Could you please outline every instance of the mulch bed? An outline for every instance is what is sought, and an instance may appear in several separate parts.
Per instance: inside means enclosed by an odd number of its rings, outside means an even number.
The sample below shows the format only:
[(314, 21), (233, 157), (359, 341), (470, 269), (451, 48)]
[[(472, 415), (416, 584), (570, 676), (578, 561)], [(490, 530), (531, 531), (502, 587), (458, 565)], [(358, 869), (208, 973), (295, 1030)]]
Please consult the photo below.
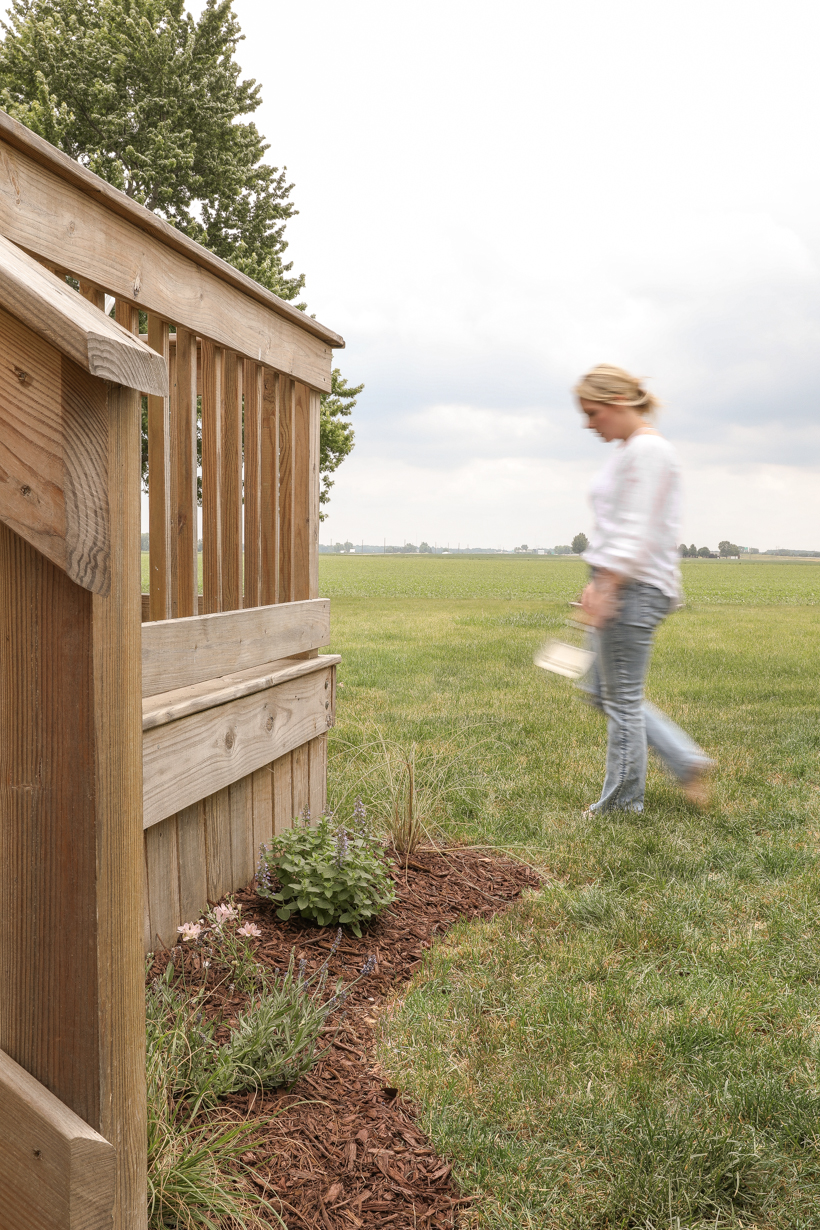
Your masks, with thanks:
[[(459, 918), (491, 917), (519, 898), (523, 889), (540, 887), (540, 880), (529, 867), (505, 858), (452, 847), (416, 853), (408, 864), (392, 868), (398, 899), (359, 940), (347, 933), (329, 966), (330, 980), (355, 978), (369, 955), (377, 957), (374, 971), (351, 991), (340, 1028), (330, 1027), (331, 1052), (287, 1092), (230, 1096), (226, 1102), (243, 1115), (260, 1119), (258, 1142), (243, 1159), (266, 1185), (260, 1187), (290, 1230), (330, 1230), (389, 1226), (393, 1230), (439, 1230), (457, 1225), (458, 1211), (470, 1207), (452, 1182), (450, 1164), (438, 1155), (416, 1123), (416, 1109), (397, 1089), (387, 1086), (373, 1058), (373, 1032), (380, 1007), (396, 986), (408, 980), (421, 963), (424, 951)], [(235, 895), (245, 921), (254, 921), (263, 932), (254, 949), (257, 960), (282, 970), (294, 949), (312, 971), (328, 957), (336, 929), (320, 928), (292, 919), (285, 924), (276, 918), (273, 906), (259, 898), (251, 888)], [(226, 997), (219, 1007), (226, 1018), (242, 1006), (242, 999)], [(160, 955), (155, 973), (166, 964)]]

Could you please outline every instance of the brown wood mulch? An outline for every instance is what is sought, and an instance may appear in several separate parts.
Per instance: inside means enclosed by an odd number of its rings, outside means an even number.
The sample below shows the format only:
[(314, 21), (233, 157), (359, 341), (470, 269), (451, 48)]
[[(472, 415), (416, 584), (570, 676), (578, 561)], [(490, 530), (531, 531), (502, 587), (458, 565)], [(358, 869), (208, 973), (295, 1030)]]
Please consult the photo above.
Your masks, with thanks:
[[(407, 863), (392, 867), (398, 900), (358, 939), (346, 932), (329, 966), (329, 986), (338, 978), (353, 980), (369, 955), (376, 958), (375, 970), (349, 993), (341, 1025), (336, 1017), (329, 1022), (330, 1052), (288, 1091), (232, 1096), (225, 1101), (243, 1116), (260, 1120), (253, 1148), (242, 1159), (259, 1180), (258, 1188), (270, 1201), (290, 1230), (349, 1230), (390, 1226), (391, 1230), (440, 1230), (458, 1225), (458, 1212), (469, 1207), (452, 1182), (450, 1162), (438, 1155), (416, 1123), (416, 1109), (398, 1090), (387, 1085), (373, 1057), (373, 1033), (380, 1008), (394, 989), (414, 975), (431, 943), (461, 918), (489, 917), (508, 907), (527, 888), (539, 888), (540, 880), (527, 865), (480, 851), (451, 847), (416, 853)], [(259, 898), (251, 888), (234, 896), (244, 920), (257, 923), (263, 934), (254, 945), (257, 960), (282, 970), (295, 947), (297, 961), (304, 957), (309, 972), (322, 964), (331, 949), (336, 929), (315, 927), (293, 919), (285, 924), (276, 918), (273, 906)], [(220, 1009), (227, 1018), (243, 1005), (241, 998), (224, 999)], [(159, 972), (168, 958), (160, 956), (154, 972)]]

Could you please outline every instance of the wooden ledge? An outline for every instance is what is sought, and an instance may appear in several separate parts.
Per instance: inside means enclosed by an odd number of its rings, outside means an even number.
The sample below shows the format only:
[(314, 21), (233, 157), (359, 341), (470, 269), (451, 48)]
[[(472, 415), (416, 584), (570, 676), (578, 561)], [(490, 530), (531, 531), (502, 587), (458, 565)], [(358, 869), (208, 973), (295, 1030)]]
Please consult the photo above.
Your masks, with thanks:
[(202, 711), (213, 708), (267, 689), (276, 685), (338, 664), (342, 660), (339, 654), (327, 654), (308, 659), (285, 658), (261, 664), (252, 668), (186, 687), (147, 697), (143, 701), (143, 731), (150, 730)]

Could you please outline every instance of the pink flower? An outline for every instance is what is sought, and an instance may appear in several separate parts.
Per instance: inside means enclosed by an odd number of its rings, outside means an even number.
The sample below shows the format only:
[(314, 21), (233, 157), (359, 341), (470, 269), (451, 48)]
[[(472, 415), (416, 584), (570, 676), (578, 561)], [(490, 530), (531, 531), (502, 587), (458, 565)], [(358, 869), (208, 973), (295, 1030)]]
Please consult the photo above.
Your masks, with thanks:
[(197, 940), (201, 934), (202, 928), (201, 924), (194, 922), (186, 922), (176, 928), (181, 935), (183, 942), (188, 941)]
[(226, 922), (235, 920), (239, 917), (240, 907), (220, 904), (213, 908), (212, 914), (214, 923), (219, 926)]
[(255, 938), (260, 937), (262, 933), (260, 928), (256, 925), (250, 922), (245, 924), (237, 930), (237, 935), (249, 938)]

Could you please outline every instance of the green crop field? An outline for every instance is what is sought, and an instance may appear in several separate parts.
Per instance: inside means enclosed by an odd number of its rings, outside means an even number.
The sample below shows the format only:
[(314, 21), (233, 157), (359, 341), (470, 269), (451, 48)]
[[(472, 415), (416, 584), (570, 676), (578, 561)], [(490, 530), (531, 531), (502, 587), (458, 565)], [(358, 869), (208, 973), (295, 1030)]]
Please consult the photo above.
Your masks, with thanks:
[(512, 850), (543, 870), (547, 887), (495, 921), (463, 924), (429, 954), (414, 982), (381, 1020), (379, 1048), (386, 1079), (414, 1099), (437, 1148), (451, 1158), (461, 1191), (475, 1198), (464, 1225), (547, 1230), (699, 1230), (740, 1226), (767, 1230), (816, 1230), (820, 1225), (820, 866), (820, 793), (818, 707), (820, 565), (788, 562), (684, 562), (688, 605), (660, 627), (647, 694), (687, 728), (717, 761), (714, 804), (704, 815), (689, 808), (656, 764), (650, 769), (645, 813), (584, 819), (580, 811), (598, 796), (604, 766), (605, 726), (568, 682), (535, 670), (531, 654), (543, 638), (563, 634), (567, 602), (582, 586), (585, 567), (575, 559), (322, 556), (321, 592), (332, 596), (332, 650), (343, 654), (330, 761), (331, 802), (346, 810), (358, 791), (374, 805), (384, 758), (378, 736), (407, 749), (416, 744), (418, 777), (435, 776), (439, 787), (426, 819), (449, 838)]

